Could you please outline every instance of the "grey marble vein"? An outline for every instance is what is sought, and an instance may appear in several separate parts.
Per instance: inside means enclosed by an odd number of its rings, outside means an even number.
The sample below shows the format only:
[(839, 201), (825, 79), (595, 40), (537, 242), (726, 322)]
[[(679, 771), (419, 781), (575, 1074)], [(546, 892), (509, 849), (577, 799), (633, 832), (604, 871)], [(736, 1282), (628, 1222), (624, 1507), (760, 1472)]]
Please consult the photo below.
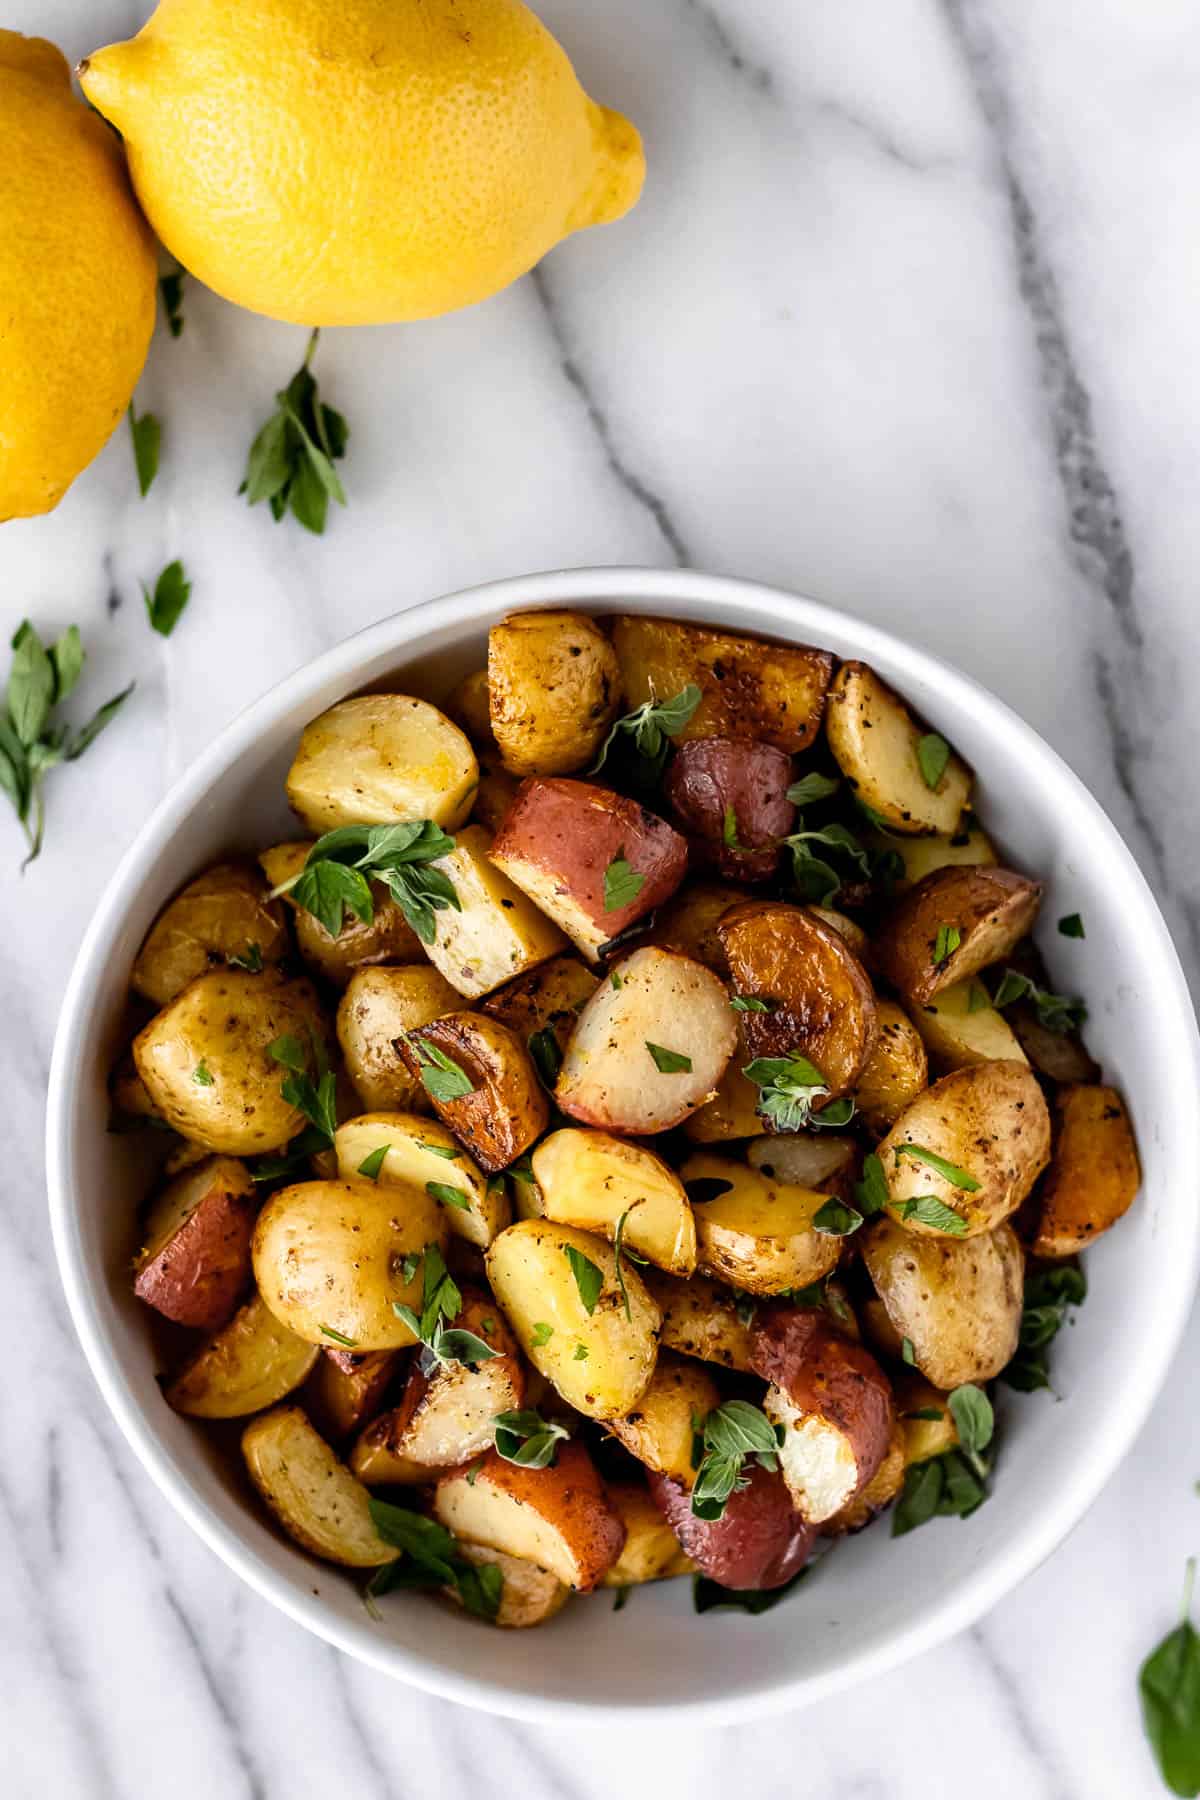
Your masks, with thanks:
[(1002, 1699), (1008, 1719), (1025, 1751), (1030, 1769), (1038, 1781), (1037, 1791), (1042, 1800), (1077, 1800), (1077, 1790), (1068, 1784), (1057, 1764), (1057, 1753), (1036, 1728), (1026, 1698), (1012, 1672), (1000, 1658), (989, 1640), (985, 1627), (978, 1626), (971, 1629), (968, 1636), (994, 1687)]
[(771, 69), (764, 63), (753, 60), (740, 48), (731, 29), (713, 5), (704, 0), (685, 0), (686, 9), (699, 20), (709, 41), (733, 72), (761, 94), (773, 93), (774, 81)]

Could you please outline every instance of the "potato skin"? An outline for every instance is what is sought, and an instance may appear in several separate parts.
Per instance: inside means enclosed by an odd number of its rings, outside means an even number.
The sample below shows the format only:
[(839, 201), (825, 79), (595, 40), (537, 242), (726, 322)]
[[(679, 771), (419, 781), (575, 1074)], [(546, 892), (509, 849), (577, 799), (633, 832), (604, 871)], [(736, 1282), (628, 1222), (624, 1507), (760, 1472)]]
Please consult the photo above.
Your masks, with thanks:
[[(347, 912), (338, 936), (331, 935), (314, 915), (285, 895), (281, 900), (290, 912), (297, 948), (313, 972), (335, 987), (343, 990), (356, 970), (380, 964), (420, 962), (424, 959), (423, 946), (388, 890), (379, 882), (372, 882), (373, 919), (368, 923)], [(302, 871), (312, 847), (312, 840), (285, 842), (260, 853), (259, 862), (270, 885), (275, 888)]]
[[(287, 1034), (307, 1046), (311, 1033), (324, 1034), (316, 993), (307, 981), (286, 979), (271, 971), (254, 974), (231, 968), (201, 975), (149, 1022), (133, 1042), (134, 1062), (157, 1113), (183, 1136), (211, 1150), (236, 1155), (252, 1155), (280, 1148), (303, 1127), (303, 1115), (282, 1097), (285, 1072), (268, 1054), (270, 1043)], [(211, 1079), (207, 1084), (196, 1082), (195, 1073), (203, 1065)]]
[(471, 672), (457, 684), (443, 704), (443, 709), (449, 718), (462, 729), (477, 749), (494, 746), (495, 742), (491, 726), (488, 672), (485, 667)]
[(280, 1406), (253, 1419), (242, 1434), (242, 1453), (252, 1482), (286, 1533), (304, 1548), (330, 1562), (369, 1569), (395, 1560), (399, 1552), (380, 1539), (370, 1518), (368, 1493), (320, 1436), (298, 1406)]
[(965, 1383), (991, 1380), (1010, 1361), (1016, 1350), (1023, 1307), (1024, 1259), (1018, 1239), (1007, 1223), (986, 1234), (963, 1240), (915, 1235), (881, 1214), (860, 1234), (862, 1258), (895, 1332), (912, 1343), (916, 1369), (938, 1388), (947, 1391)]
[(855, 1497), (835, 1515), (823, 1523), (821, 1529), (823, 1536), (842, 1536), (864, 1529), (894, 1500), (902, 1488), (907, 1465), (904, 1432), (898, 1420), (894, 1423), (886, 1452), (876, 1472)]
[(965, 981), (943, 989), (924, 1005), (913, 1007), (912, 1020), (936, 1066), (942, 1071), (994, 1060), (1026, 1061), (1025, 1052), (1004, 1016), (992, 1005), (981, 982), (972, 976)]
[(492, 993), (483, 1001), (481, 1010), (508, 1026), (524, 1042), (537, 1033), (547, 1030), (552, 1033), (560, 1053), (564, 1052), (583, 1006), (599, 986), (599, 977), (573, 954), (561, 954), (553, 957)]
[(1056, 1143), (1038, 1201), (1037, 1223), (1029, 1247), (1033, 1255), (1054, 1260), (1077, 1255), (1120, 1220), (1133, 1202), (1140, 1186), (1141, 1174), (1133, 1129), (1120, 1094), (1113, 1088), (1094, 1084), (1064, 1088), (1056, 1098)]
[(671, 620), (623, 614), (612, 621), (613, 639), (627, 705), (634, 708), (651, 698), (668, 699), (692, 682), (701, 689), (701, 702), (675, 742), (713, 736), (741, 737), (768, 743), (791, 755), (811, 745), (820, 726), (834, 660), (829, 653), (807, 646), (786, 645)]
[(683, 1554), (677, 1537), (646, 1488), (635, 1483), (607, 1482), (606, 1490), (610, 1503), (621, 1518), (626, 1534), (621, 1554), (603, 1578), (601, 1586), (616, 1588), (668, 1578), (687, 1571), (678, 1568), (679, 1561), (690, 1562)]
[(729, 1190), (695, 1206), (698, 1270), (753, 1294), (770, 1295), (811, 1284), (836, 1268), (841, 1252), (840, 1239), (814, 1230), (812, 1220), (829, 1196), (772, 1177), (731, 1158), (702, 1153), (691, 1155), (680, 1169), (684, 1183), (714, 1180), (727, 1182)]
[[(875, 938), (876, 957), (883, 976), (911, 1006), (925, 1006), (935, 995), (1003, 959), (1031, 929), (1041, 904), (1042, 884), (1008, 869), (955, 866), (934, 871), (906, 893), (891, 910)], [(934, 959), (940, 929), (951, 926), (960, 932), (960, 946), (937, 964)]]
[(720, 1403), (721, 1395), (716, 1383), (698, 1363), (660, 1351), (651, 1381), (632, 1411), (608, 1421), (608, 1429), (646, 1467), (668, 1475), (690, 1491), (696, 1478), (692, 1457), (697, 1418), (702, 1423)]
[(971, 790), (971, 772), (953, 752), (935, 789), (927, 787), (916, 753), (923, 731), (903, 700), (864, 663), (852, 661), (841, 666), (829, 689), (825, 734), (835, 758), (857, 796), (893, 830), (906, 833), (938, 832), (949, 834), (956, 831)]
[(315, 1363), (303, 1395), (307, 1410), (315, 1425), (330, 1442), (339, 1443), (360, 1430), (379, 1410), (397, 1369), (400, 1353), (389, 1350), (356, 1352), (327, 1348), (318, 1354), (313, 1346)]
[(620, 673), (615, 653), (607, 637), (589, 617), (565, 611), (545, 611), (511, 615), (488, 634), (488, 686), (491, 729), (508, 769), (520, 775), (566, 775), (587, 767), (595, 760), (605, 733), (617, 714), (620, 695)]
[(400, 694), (371, 694), (340, 701), (305, 727), (286, 781), (288, 802), (310, 830), (317, 835), (348, 824), (406, 823), (428, 818), (451, 832), (467, 818), (479, 778), (478, 762), (467, 738), (444, 714), (424, 700)]
[(253, 1183), (244, 1165), (229, 1157), (216, 1157), (176, 1177), (160, 1195), (147, 1219), (147, 1241), (135, 1263), (134, 1291), (141, 1300), (178, 1324), (213, 1332), (229, 1319), (250, 1280), (250, 1246), (258, 1200)]
[(194, 1418), (224, 1419), (245, 1416), (277, 1404), (306, 1379), (321, 1353), (279, 1323), (256, 1292), (211, 1339), (186, 1361), (163, 1391), (171, 1409)]
[(459, 1012), (446, 1015), (409, 1033), (400, 1050), (411, 1076), (420, 1080), (422, 1066), (416, 1045), (429, 1044), (451, 1059), (472, 1082), (471, 1094), (445, 1102), (430, 1094), (434, 1110), (468, 1148), (481, 1168), (490, 1173), (504, 1169), (521, 1155), (544, 1131), (549, 1119), (549, 1102), (527, 1048), (512, 1031), (495, 1019), (479, 1014)]
[(742, 1372), (751, 1370), (751, 1331), (739, 1313), (735, 1297), (730, 1289), (699, 1275), (682, 1281), (650, 1268), (643, 1272), (645, 1284), (662, 1315), (660, 1342), (663, 1348)]
[(877, 1003), (878, 1034), (873, 1050), (858, 1080), (855, 1096), (858, 1110), (868, 1128), (882, 1136), (904, 1110), (928, 1085), (928, 1059), (921, 1035), (901, 1008), (889, 1000), (879, 999)]
[(573, 1438), (558, 1444), (554, 1464), (541, 1470), (504, 1461), (493, 1448), (469, 1467), (450, 1472), (439, 1480), (435, 1495), (435, 1516), (461, 1539), (512, 1554), (523, 1554), (578, 1591), (594, 1589), (618, 1557), (624, 1542), (624, 1528), (582, 1443)]
[(491, 860), (492, 839), (480, 824), (472, 824), (457, 832), (454, 848), (431, 865), (450, 880), (458, 900), (458, 908), (447, 907), (435, 912), (434, 940), (426, 947), (429, 959), (461, 995), (474, 1001), (565, 949), (565, 940), (551, 919)]
[(137, 954), (130, 977), (131, 988), (161, 1007), (173, 1000), (190, 982), (213, 967), (250, 954), (256, 945), (264, 965), (283, 961), (289, 948), (286, 924), (279, 902), (270, 899), (263, 880), (249, 863), (227, 862), (209, 868), (189, 882), (159, 914)]
[[(665, 791), (680, 831), (687, 837), (695, 860), (708, 863), (733, 880), (768, 880), (777, 870), (781, 853), (778, 841), (793, 829), (796, 809), (786, 796), (792, 773), (791, 757), (770, 744), (722, 737), (691, 739), (679, 746), (666, 772)], [(726, 820), (732, 820), (738, 849), (726, 843)]]
[[(529, 1561), (465, 1541), (459, 1541), (457, 1553), (468, 1562), (480, 1566), (493, 1565), (499, 1569), (503, 1581), (498, 1611), (490, 1623), (500, 1629), (526, 1629), (547, 1622), (561, 1611), (572, 1591), (554, 1575)], [(448, 1598), (462, 1605), (461, 1589), (456, 1585), (444, 1591)]]
[(383, 1161), (371, 1179), (385, 1188), (395, 1181), (424, 1187), (430, 1180), (463, 1196), (461, 1201), (439, 1199), (453, 1242), (483, 1248), (511, 1222), (511, 1205), (503, 1183), (493, 1184), (461, 1147), (451, 1131), (440, 1122), (416, 1113), (385, 1112), (360, 1115), (339, 1125), (334, 1140), (336, 1174), (349, 1181), (360, 1175), (364, 1161), (383, 1149)]
[(407, 966), (357, 970), (352, 975), (337, 1009), (336, 1032), (349, 1077), (363, 1107), (370, 1112), (398, 1110), (428, 1112), (433, 1109), (421, 1081), (411, 1073), (400, 1050), (406, 1033), (460, 1008), (461, 996), (428, 962)]
[(382, 1420), (376, 1420), (377, 1441), (395, 1457), (414, 1460), (428, 1471), (426, 1479), (432, 1480), (438, 1471), (458, 1466), (487, 1449), (494, 1442), (494, 1415), (523, 1407), (526, 1384), (516, 1342), (491, 1294), (463, 1287), (461, 1309), (452, 1322), (454, 1328), (473, 1332), (497, 1354), (472, 1368), (460, 1363), (439, 1365), (427, 1373), (420, 1356), (411, 1363), (399, 1404)]
[(543, 1217), (598, 1233), (612, 1241), (623, 1217), (625, 1221), (622, 1240), (627, 1249), (672, 1273), (689, 1276), (696, 1266), (696, 1228), (692, 1210), (680, 1177), (649, 1149), (602, 1132), (565, 1128), (551, 1133), (533, 1150), (533, 1176), (542, 1196)]
[(771, 1473), (755, 1462), (743, 1466), (746, 1485), (733, 1492), (720, 1519), (705, 1521), (691, 1513), (691, 1492), (667, 1475), (650, 1472), (647, 1478), (651, 1495), (674, 1530), (681, 1546), (705, 1575), (727, 1587), (739, 1589), (768, 1589), (781, 1586), (799, 1572), (811, 1553), (817, 1534), (796, 1512), (780, 1473)]
[(735, 905), (753, 897), (750, 888), (723, 881), (687, 880), (664, 906), (659, 909), (643, 941), (689, 957), (704, 964), (724, 979), (729, 977), (728, 960), (716, 929), (721, 917)]

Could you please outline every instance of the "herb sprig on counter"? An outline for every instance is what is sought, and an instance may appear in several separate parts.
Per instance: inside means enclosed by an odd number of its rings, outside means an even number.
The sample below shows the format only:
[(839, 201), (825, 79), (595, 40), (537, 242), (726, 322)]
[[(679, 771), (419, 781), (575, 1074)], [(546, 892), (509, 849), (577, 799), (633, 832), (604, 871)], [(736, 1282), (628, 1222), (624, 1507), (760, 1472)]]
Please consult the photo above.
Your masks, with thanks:
[(303, 363), (286, 388), (276, 395), (277, 409), (256, 436), (249, 453), (245, 477), (239, 489), (251, 506), (267, 500), (274, 520), (279, 523), (289, 511), (306, 529), (318, 535), (324, 532), (330, 498), (345, 507), (347, 498), (334, 464), (344, 457), (350, 429), (343, 415), (323, 403), (310, 366), (321, 334), (318, 329), (312, 331)]
[(435, 911), (451, 908), (461, 912), (461, 904), (450, 877), (430, 864), (454, 850), (455, 840), (429, 819), (401, 824), (343, 826), (326, 833), (314, 843), (301, 870), (273, 890), (272, 897), (284, 895), (314, 915), (329, 934), (336, 937), (342, 929), (347, 910), (363, 924), (371, 924), (375, 913), (371, 882), (376, 881), (385, 887), (422, 943), (433, 943), (436, 933)]
[(1183, 1797), (1200, 1795), (1200, 1638), (1191, 1622), (1192, 1598), (1196, 1569), (1196, 1557), (1187, 1560), (1180, 1621), (1142, 1664), (1139, 1674), (1139, 1692), (1144, 1729), (1164, 1782), (1171, 1792)]

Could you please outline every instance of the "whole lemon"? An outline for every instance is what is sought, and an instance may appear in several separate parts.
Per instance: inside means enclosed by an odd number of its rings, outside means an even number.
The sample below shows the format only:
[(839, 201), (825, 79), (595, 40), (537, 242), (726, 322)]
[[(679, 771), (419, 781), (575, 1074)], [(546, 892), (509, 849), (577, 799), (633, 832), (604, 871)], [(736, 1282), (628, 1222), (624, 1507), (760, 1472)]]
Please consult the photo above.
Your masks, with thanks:
[(163, 0), (138, 36), (87, 57), (78, 70), (87, 97), (123, 133), (137, 195), (162, 241), (186, 268), (221, 295), (258, 313), (305, 325), (350, 325), (429, 317), (479, 301), (520, 276), (567, 233), (618, 217), (637, 200), (645, 170), (640, 138), (630, 122), (586, 97), (561, 46), (519, 0)]
[(131, 192), (120, 144), (109, 129), (71, 91), (69, 67), (59, 51), (46, 41), (0, 29), (0, 120), (4, 125), (0, 188), (0, 521), (45, 513), (55, 506), (76, 476), (97, 454), (126, 410), (145, 360), (155, 318), (156, 266), (154, 242)]

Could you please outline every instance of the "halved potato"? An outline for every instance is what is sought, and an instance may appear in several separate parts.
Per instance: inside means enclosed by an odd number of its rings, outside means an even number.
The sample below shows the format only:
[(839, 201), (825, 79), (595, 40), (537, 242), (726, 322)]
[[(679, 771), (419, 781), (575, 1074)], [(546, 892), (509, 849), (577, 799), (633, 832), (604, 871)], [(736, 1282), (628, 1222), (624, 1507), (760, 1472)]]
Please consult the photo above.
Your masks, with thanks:
[(559, 1443), (553, 1465), (538, 1469), (505, 1461), (492, 1449), (478, 1463), (447, 1473), (437, 1484), (434, 1503), (436, 1517), (459, 1539), (517, 1556), (553, 1574), (566, 1585), (578, 1591), (591, 1591), (618, 1558), (624, 1541), (624, 1528), (583, 1445), (575, 1439)]
[(1038, 1198), (1037, 1222), (1030, 1245), (1032, 1255), (1057, 1260), (1078, 1254), (1124, 1216), (1137, 1194), (1142, 1179), (1133, 1129), (1120, 1094), (1110, 1086), (1082, 1085), (1064, 1088), (1056, 1097), (1056, 1139), (1050, 1164)]
[(1027, 1058), (1006, 1019), (992, 1004), (986, 989), (978, 979), (972, 977), (940, 991), (926, 1005), (913, 1007), (912, 1019), (930, 1055), (941, 1069), (947, 1070), (995, 1060), (1025, 1062)]
[(458, 683), (444, 702), (444, 711), (466, 734), (476, 748), (493, 745), (495, 741), (491, 726), (488, 672), (486, 667), (472, 671)]
[(602, 1132), (567, 1128), (551, 1133), (533, 1150), (532, 1169), (542, 1196), (542, 1214), (546, 1218), (613, 1238), (619, 1221), (624, 1217), (623, 1244), (669, 1273), (690, 1275), (696, 1264), (696, 1227), (683, 1183), (663, 1161), (647, 1149)]
[(697, 1436), (709, 1414), (720, 1405), (721, 1395), (715, 1382), (698, 1362), (660, 1352), (651, 1382), (632, 1411), (608, 1421), (608, 1430), (646, 1467), (671, 1476), (690, 1490), (695, 1480), (693, 1449)]
[(560, 1072), (555, 1096), (562, 1110), (586, 1124), (637, 1135), (653, 1134), (678, 1124), (714, 1095), (737, 1042), (737, 1028), (724, 986), (711, 971), (691, 959), (647, 945), (620, 961), (584, 1007)]
[(462, 997), (436, 969), (424, 963), (409, 966), (361, 969), (353, 973), (338, 1006), (336, 1028), (348, 1075), (364, 1107), (372, 1111), (393, 1109), (427, 1111), (432, 1109), (422, 1083), (408, 1071), (400, 1049), (407, 1032), (459, 1009)]
[(893, 1501), (902, 1489), (907, 1465), (904, 1430), (898, 1419), (894, 1424), (886, 1453), (876, 1472), (855, 1497), (822, 1524), (822, 1535), (835, 1537), (856, 1532), (866, 1527)]
[(1023, 1307), (1024, 1258), (1014, 1231), (1006, 1223), (991, 1232), (965, 1240), (916, 1236), (882, 1215), (871, 1222), (861, 1236), (860, 1248), (864, 1263), (898, 1339), (910, 1341), (917, 1369), (939, 1388), (948, 1391), (964, 1383), (990, 1381), (1009, 1362), (1016, 1351)]
[(855, 1138), (824, 1131), (816, 1134), (799, 1133), (760, 1139), (747, 1148), (746, 1157), (751, 1169), (766, 1179), (847, 1199), (858, 1171), (861, 1150)]
[[(109, 1095), (114, 1114), (126, 1120), (153, 1120), (158, 1117), (154, 1104), (134, 1063), (131, 1051), (126, 1051), (115, 1064), (109, 1076)], [(208, 1155), (207, 1151), (199, 1148), (199, 1156)]]
[(857, 1110), (870, 1130), (878, 1134), (885, 1133), (904, 1109), (924, 1090), (928, 1083), (928, 1061), (922, 1038), (901, 1008), (891, 1000), (877, 1000), (878, 1037), (855, 1089)]
[(872, 965), (872, 950), (866, 931), (849, 915), (834, 908), (810, 904), (806, 909), (841, 936), (854, 954), (870, 973)]
[[(343, 989), (356, 970), (384, 963), (410, 963), (424, 961), (424, 947), (389, 891), (379, 882), (371, 883), (373, 915), (369, 923), (346, 911), (340, 932), (334, 937), (312, 913), (296, 904), (289, 893), (282, 896), (282, 902), (290, 912), (298, 950), (307, 964), (330, 984)], [(260, 853), (259, 862), (272, 889), (280, 886), (302, 872), (313, 844), (311, 840), (283, 842)]]
[(431, 865), (446, 875), (454, 886), (460, 908), (445, 908), (435, 913), (435, 938), (425, 949), (430, 960), (458, 992), (470, 999), (479, 998), (562, 951), (566, 941), (551, 920), (489, 859), (493, 840), (482, 826), (474, 823), (457, 832), (454, 849)]
[(815, 739), (821, 720), (834, 659), (827, 652), (807, 646), (783, 645), (672, 620), (626, 615), (613, 619), (613, 641), (620, 667), (623, 688), (629, 707), (673, 697), (691, 683), (701, 688), (701, 700), (689, 723), (678, 733), (678, 742), (715, 735), (761, 740), (791, 755), (806, 748)]
[(736, 1048), (722, 1075), (713, 1098), (700, 1107), (684, 1121), (682, 1129), (689, 1142), (700, 1144), (722, 1144), (741, 1139), (759, 1137), (767, 1132), (767, 1124), (757, 1109), (761, 1090), (742, 1073), (751, 1058), (746, 1048), (739, 1021)]
[[(605, 1485), (609, 1500), (621, 1519), (626, 1535), (620, 1556), (603, 1578), (601, 1586), (617, 1588), (668, 1578), (680, 1572), (681, 1548), (675, 1533), (645, 1487), (632, 1483), (609, 1483)], [(685, 1555), (683, 1559), (689, 1571), (694, 1567)]]
[[(815, 1231), (812, 1221), (831, 1195), (773, 1179), (760, 1169), (703, 1151), (690, 1156), (680, 1170), (687, 1192), (696, 1196), (695, 1211), (698, 1270), (750, 1293), (769, 1295), (808, 1285), (832, 1271), (840, 1257), (840, 1238)], [(701, 1201), (698, 1187), (702, 1184), (724, 1187), (714, 1198)]]
[(405, 823), (428, 819), (452, 832), (468, 816), (479, 776), (477, 760), (467, 737), (441, 711), (423, 700), (399, 694), (373, 694), (340, 701), (305, 727), (285, 784), (290, 805), (315, 835), (349, 824)]
[(769, 1471), (756, 1461), (744, 1464), (740, 1484), (730, 1496), (719, 1519), (705, 1520), (692, 1513), (690, 1491), (671, 1477), (651, 1472), (647, 1476), (650, 1494), (674, 1530), (683, 1549), (703, 1573), (724, 1586), (739, 1589), (767, 1589), (779, 1587), (799, 1573), (813, 1549), (817, 1533), (797, 1512), (780, 1471)]
[(512, 1210), (504, 1182), (489, 1180), (446, 1126), (415, 1113), (381, 1112), (361, 1115), (340, 1125), (335, 1135), (338, 1176), (348, 1181), (364, 1175), (363, 1163), (383, 1152), (378, 1169), (368, 1177), (385, 1188), (395, 1182), (422, 1186), (443, 1209), (449, 1233), (483, 1249), (511, 1222)]
[(137, 954), (130, 976), (130, 987), (159, 1006), (169, 1004), (194, 978), (236, 958), (257, 959), (259, 965), (277, 963), (285, 958), (289, 946), (286, 924), (279, 903), (270, 899), (262, 878), (250, 864), (228, 862), (209, 868), (189, 882), (160, 913)]
[(1008, 869), (952, 867), (933, 872), (904, 895), (890, 911), (874, 941), (880, 970), (903, 999), (913, 1007), (927, 1005), (936, 995), (1006, 957), (1032, 927), (1041, 903), (1042, 885)]
[(244, 1416), (277, 1404), (307, 1378), (321, 1352), (278, 1322), (257, 1293), (218, 1332), (186, 1361), (164, 1390), (165, 1399), (174, 1410), (193, 1417), (219, 1419)]
[(390, 1350), (355, 1352), (328, 1348), (320, 1354), (304, 1392), (306, 1410), (321, 1433), (331, 1442), (340, 1442), (361, 1429), (379, 1410), (397, 1369), (401, 1352)]
[[(963, 1221), (951, 1234), (971, 1236), (992, 1230), (1019, 1207), (1051, 1155), (1050, 1118), (1040, 1086), (1025, 1061), (985, 1062), (951, 1072), (916, 1098), (903, 1112), (878, 1147), (893, 1217), (913, 1234), (943, 1235), (948, 1222), (921, 1216), (920, 1200), (931, 1196)], [(927, 1161), (925, 1151), (955, 1168), (960, 1179), (952, 1178)]]
[(697, 1274), (684, 1282), (648, 1268), (644, 1276), (645, 1284), (662, 1316), (660, 1343), (664, 1349), (740, 1371), (751, 1370), (751, 1332), (744, 1304), (740, 1307), (732, 1290)]
[[(625, 1414), (640, 1400), (653, 1375), (661, 1316), (638, 1271), (623, 1259), (620, 1288), (613, 1249), (598, 1236), (547, 1220), (531, 1219), (518, 1222), (497, 1237), (487, 1252), (487, 1276), (499, 1304), (517, 1336), (524, 1354), (569, 1404), (589, 1418), (607, 1420)], [(575, 1268), (588, 1282), (587, 1263), (598, 1272), (602, 1283), (589, 1311)]]
[[(469, 1146), (478, 1164), (490, 1174), (503, 1169), (518, 1158), (544, 1131), (549, 1119), (549, 1101), (527, 1047), (501, 1022), (485, 1015), (460, 1011), (437, 1019), (410, 1032), (401, 1049), (408, 1070), (424, 1082), (436, 1112), (459, 1140)], [(445, 1077), (458, 1082), (452, 1097), (442, 1097), (439, 1090)]]
[(428, 1486), (438, 1473), (427, 1465), (392, 1449), (392, 1413), (386, 1412), (365, 1423), (349, 1454), (349, 1465), (353, 1474), (368, 1487)]
[(853, 1091), (874, 1048), (878, 1030), (876, 1001), (869, 976), (840, 933), (805, 908), (778, 901), (750, 901), (728, 912), (717, 928), (728, 957), (733, 986), (739, 994), (763, 999), (770, 1011), (744, 1013), (741, 1018), (743, 1037), (753, 1058), (802, 1055), (821, 1072), (833, 1098)]
[(588, 767), (595, 759), (605, 735), (619, 708), (620, 673), (615, 653), (607, 637), (589, 617), (567, 611), (549, 610), (512, 614), (489, 632), (487, 673), (491, 727), (507, 768), (520, 775), (566, 775)]
[(1059, 1084), (1094, 1084), (1099, 1082), (1101, 1070), (1077, 1035), (1051, 1030), (1041, 1023), (1035, 1006), (1025, 1000), (1010, 1009), (1007, 1016), (1022, 1051), (1039, 1074)]
[[(463, 1559), (477, 1566), (494, 1565), (501, 1573), (502, 1585), (498, 1611), (490, 1623), (504, 1629), (525, 1629), (546, 1622), (560, 1612), (572, 1592), (557, 1576), (527, 1560), (476, 1544), (459, 1540), (457, 1551)], [(445, 1590), (447, 1597), (462, 1605), (461, 1589), (456, 1585)]]
[(678, 952), (704, 964), (726, 980), (729, 974), (728, 960), (716, 928), (723, 915), (735, 905), (753, 897), (750, 889), (730, 882), (710, 880), (687, 880), (664, 906), (659, 908), (644, 940), (661, 948)]
[(927, 875), (939, 869), (954, 866), (993, 866), (999, 861), (991, 841), (976, 821), (972, 820), (952, 835), (934, 834), (914, 838), (906, 836), (901, 844), (893, 833), (865, 829), (860, 835), (864, 846), (878, 855), (890, 850), (899, 853), (904, 864), (904, 872), (893, 879), (893, 891), (898, 894), (906, 891)]
[(134, 1291), (141, 1300), (177, 1323), (212, 1332), (228, 1320), (250, 1280), (250, 1248), (257, 1202), (254, 1184), (244, 1165), (231, 1157), (212, 1157), (176, 1177), (161, 1191), (148, 1212), (144, 1242), (134, 1262)]
[(688, 840), (693, 859), (737, 880), (767, 880), (776, 873), (782, 854), (782, 840), (793, 830), (796, 808), (786, 795), (792, 778), (792, 758), (769, 743), (738, 738), (713, 736), (681, 743), (667, 767), (663, 788), (678, 826)]
[(483, 1003), (482, 1010), (506, 1025), (527, 1043), (532, 1036), (548, 1030), (553, 1036), (560, 1054), (565, 1053), (567, 1043), (576, 1026), (580, 1012), (599, 984), (599, 978), (573, 954), (562, 954), (552, 958), (493, 993)]
[(401, 1552), (381, 1540), (370, 1517), (368, 1492), (338, 1458), (298, 1406), (278, 1407), (254, 1419), (243, 1432), (241, 1443), (247, 1470), (258, 1492), (287, 1534), (304, 1548), (330, 1562), (352, 1567), (373, 1568), (394, 1561)]
[(857, 797), (890, 828), (903, 833), (939, 832), (949, 835), (957, 830), (971, 791), (971, 770), (952, 752), (934, 788), (926, 783), (917, 751), (927, 734), (901, 698), (863, 662), (843, 663), (830, 687), (826, 717), (826, 734), (834, 757)]
[(902, 1436), (905, 1467), (942, 1455), (958, 1446), (959, 1440), (947, 1393), (937, 1388), (915, 1369), (905, 1369), (895, 1377), (894, 1386), (897, 1420)]

